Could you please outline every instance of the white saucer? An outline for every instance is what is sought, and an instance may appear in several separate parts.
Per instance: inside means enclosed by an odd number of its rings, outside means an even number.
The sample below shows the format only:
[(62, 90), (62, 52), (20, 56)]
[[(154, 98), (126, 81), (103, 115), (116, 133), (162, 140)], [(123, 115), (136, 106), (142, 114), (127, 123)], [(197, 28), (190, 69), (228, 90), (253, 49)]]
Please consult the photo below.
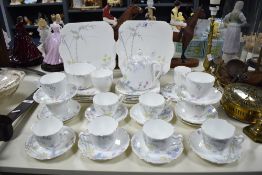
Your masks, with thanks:
[[(136, 121), (138, 123), (142, 125), (148, 120), (150, 119), (148, 118), (146, 118), (143, 113), (141, 109), (141, 107), (139, 103), (137, 104), (135, 104), (130, 110), (130, 117)], [(164, 120), (168, 122), (172, 120), (173, 116), (173, 109), (171, 105), (166, 106), (165, 108), (159, 116), (159, 120), (160, 119)]]
[(78, 91), (76, 96), (93, 96), (101, 92), (97, 89), (93, 87), (91, 88), (80, 90), (78, 88)]
[(73, 100), (69, 100), (65, 105), (67, 105), (67, 110), (68, 108), (67, 114), (59, 115), (61, 114), (54, 114), (50, 111), (49, 110), (46, 105), (44, 106), (38, 115), (38, 118), (41, 119), (54, 116), (63, 121), (64, 122), (69, 120), (76, 116), (79, 113), (81, 106), (77, 101)]
[(76, 138), (75, 132), (70, 128), (66, 126), (64, 126), (61, 131), (61, 141), (59, 145), (53, 148), (49, 148), (41, 147), (36, 140), (35, 136), (33, 135), (29, 136), (26, 141), (25, 146), (25, 150), (28, 155), (36, 159), (41, 160), (46, 160), (55, 158), (62, 155), (63, 154), (68, 151), (72, 147), (75, 142)]
[[(118, 122), (119, 122), (123, 120), (127, 117), (128, 113), (128, 111), (127, 107), (122, 104), (120, 104), (116, 112), (112, 117), (113, 118)], [(91, 121), (97, 117), (101, 116), (104, 114), (100, 114), (95, 110), (94, 105), (92, 105), (86, 109), (85, 113), (85, 117), (90, 121)]]
[(162, 94), (165, 98), (170, 99), (175, 102), (181, 101), (183, 99), (182, 94), (179, 93), (179, 90), (175, 90), (177, 89), (177, 87), (174, 83), (172, 84), (168, 84), (162, 87), (161, 86), (160, 94)]
[(134, 153), (141, 159), (147, 162), (155, 164), (163, 164), (171, 162), (173, 160), (177, 159), (182, 153), (184, 149), (182, 141), (182, 138), (172, 138), (170, 139), (174, 139), (173, 143), (176, 143), (171, 146), (165, 151), (160, 151), (149, 149), (146, 145), (144, 140), (142, 131), (137, 131), (139, 132), (135, 133), (131, 140), (131, 146)]
[(121, 79), (116, 82), (115, 91), (116, 93), (125, 95), (130, 96), (139, 96), (143, 94), (148, 92), (152, 92), (159, 93), (160, 91), (160, 83), (158, 80), (156, 83), (152, 88), (147, 90), (141, 91), (139, 91), (133, 90), (123, 84)]
[(217, 118), (218, 116), (218, 114), (216, 110), (212, 105), (204, 106), (195, 105), (182, 101), (175, 104), (175, 115), (183, 120), (184, 122), (195, 125), (200, 125), (205, 121), (210, 118)]
[(88, 131), (84, 131), (85, 135), (81, 135), (79, 136), (78, 147), (84, 157), (88, 157), (89, 159), (96, 160), (107, 160), (112, 159), (120, 155), (125, 152), (129, 145), (129, 143), (130, 139), (128, 134), (127, 131), (121, 128), (118, 128), (116, 131), (116, 137), (113, 145), (108, 150), (104, 150), (99, 148), (95, 145), (93, 143), (91, 137), (88, 133)]
[(62, 96), (55, 99), (51, 98), (44, 92), (43, 92), (41, 88), (38, 89), (34, 94), (33, 98), (37, 103), (44, 104), (49, 104), (60, 103), (68, 100), (75, 96), (77, 92), (77, 86), (76, 86), (72, 84), (68, 84), (66, 88), (66, 92), (65, 95)]
[(183, 93), (185, 98), (182, 100), (184, 100), (190, 103), (198, 105), (212, 105), (217, 103), (221, 100), (222, 96), (222, 93), (218, 90), (216, 88), (212, 87), (212, 88), (204, 97), (198, 98), (195, 97), (190, 95), (187, 91), (183, 91), (182, 93)]
[(233, 144), (232, 143), (229, 149), (229, 154), (224, 153), (224, 154), (219, 153), (217, 154), (207, 149), (204, 143), (203, 142), (202, 136), (201, 129), (198, 129), (190, 134), (189, 139), (189, 143), (191, 148), (197, 155), (203, 159), (204, 159), (216, 164), (225, 164), (232, 163), (240, 159), (241, 155), (241, 147), (237, 145)]

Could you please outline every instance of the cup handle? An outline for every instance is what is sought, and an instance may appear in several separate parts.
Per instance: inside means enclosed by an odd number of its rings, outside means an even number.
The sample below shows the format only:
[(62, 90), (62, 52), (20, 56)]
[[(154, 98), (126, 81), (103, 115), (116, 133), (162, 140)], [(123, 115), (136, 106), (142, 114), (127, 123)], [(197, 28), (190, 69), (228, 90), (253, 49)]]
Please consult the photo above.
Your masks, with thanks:
[(233, 140), (233, 144), (236, 145), (241, 145), (244, 141), (244, 136), (242, 135), (237, 135), (239, 136), (234, 136)]
[(160, 77), (162, 73), (162, 69), (161, 64), (157, 63), (153, 63), (152, 65), (152, 69), (154, 74), (154, 80), (152, 81), (156, 82)]
[(122, 103), (125, 97), (123, 94), (119, 94), (118, 96), (119, 98), (119, 102)]

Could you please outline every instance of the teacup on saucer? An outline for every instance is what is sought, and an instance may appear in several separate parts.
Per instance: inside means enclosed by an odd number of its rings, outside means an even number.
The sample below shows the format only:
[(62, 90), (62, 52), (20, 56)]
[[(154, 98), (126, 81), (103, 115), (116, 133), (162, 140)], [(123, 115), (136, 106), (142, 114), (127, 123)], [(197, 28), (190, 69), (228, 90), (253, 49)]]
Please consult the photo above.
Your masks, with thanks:
[(53, 116), (56, 117), (62, 121), (65, 122), (71, 119), (77, 115), (79, 115), (78, 114), (80, 110), (81, 106), (77, 101), (73, 100), (69, 100), (64, 103), (60, 104), (63, 105), (60, 110), (59, 108), (58, 111), (60, 111), (65, 110), (62, 113), (58, 112), (55, 111), (57, 110), (52, 111), (52, 109), (48, 108), (47, 105), (44, 105), (44, 106), (38, 115), (38, 118), (41, 119), (51, 117)]
[[(112, 115), (112, 119), (113, 118), (118, 122), (119, 122), (123, 120), (127, 117), (128, 113), (128, 111), (127, 107), (122, 104), (120, 104), (117, 109), (114, 115)], [(85, 117), (90, 121), (92, 121), (94, 119), (98, 117), (103, 116), (103, 114), (99, 113), (94, 107), (94, 105), (92, 105), (86, 109), (85, 113)]]
[(225, 164), (232, 163), (240, 159), (241, 157), (241, 146), (238, 144), (233, 144), (229, 145), (229, 148), (227, 152), (221, 153), (216, 153), (207, 148), (205, 144), (204, 145), (203, 136), (200, 128), (197, 130), (192, 132), (189, 137), (189, 144), (192, 150), (201, 158), (216, 164)]
[(192, 125), (200, 125), (205, 121), (210, 118), (217, 118), (218, 114), (215, 108), (211, 105), (206, 106), (200, 105), (196, 105), (183, 101), (176, 103), (175, 108), (175, 114), (180, 118), (186, 123)]
[(101, 150), (96, 144), (92, 138), (92, 137), (88, 131), (82, 132), (79, 136), (78, 147), (81, 152), (82, 155), (89, 158), (93, 160), (107, 160), (112, 159), (120, 155), (125, 152), (129, 145), (129, 137), (128, 132), (121, 128), (117, 128), (115, 132), (115, 137), (112, 141), (113, 144), (107, 149), (105, 150)]
[(76, 138), (75, 132), (70, 128), (66, 126), (63, 126), (60, 132), (60, 135), (59, 144), (54, 147), (42, 147), (37, 140), (35, 135), (32, 135), (28, 137), (25, 143), (25, 152), (31, 157), (40, 160), (46, 160), (55, 158), (62, 155), (63, 154), (71, 149), (75, 142)]
[(77, 91), (77, 87), (75, 85), (71, 84), (67, 84), (65, 87), (65, 94), (62, 96), (57, 97), (59, 98), (52, 98), (47, 95), (42, 89), (43, 88), (38, 89), (34, 94), (33, 98), (37, 103), (44, 104), (50, 104), (61, 103), (70, 99), (76, 95)]
[[(139, 103), (131, 107), (130, 112), (130, 117), (134, 120), (141, 125), (145, 124), (144, 123), (150, 119), (151, 118), (146, 117), (143, 112)], [(161, 119), (168, 122), (172, 120), (173, 118), (173, 107), (170, 105), (166, 105), (162, 112), (161, 113), (161, 114), (156, 118)]]
[(149, 149), (145, 142), (144, 138), (143, 133), (142, 131), (138, 131), (138, 132), (134, 134), (131, 140), (131, 144), (132, 150), (139, 158), (147, 162), (154, 164), (162, 164), (169, 163), (174, 160), (178, 158), (183, 152), (184, 148), (181, 137), (179, 135), (175, 134), (172, 136), (170, 140), (173, 144), (169, 146), (166, 150), (161, 151), (153, 149)]

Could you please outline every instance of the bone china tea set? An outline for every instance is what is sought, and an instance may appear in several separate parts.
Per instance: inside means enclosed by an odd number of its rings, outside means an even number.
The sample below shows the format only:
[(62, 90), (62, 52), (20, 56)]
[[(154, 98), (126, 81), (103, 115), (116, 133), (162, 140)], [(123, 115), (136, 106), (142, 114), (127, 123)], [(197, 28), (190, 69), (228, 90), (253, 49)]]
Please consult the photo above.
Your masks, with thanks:
[[(166, 85), (160, 88), (160, 77), (167, 73), (174, 50), (174, 46), (171, 39), (172, 30), (165, 22), (155, 21), (128, 21), (121, 26), (119, 30), (121, 37), (116, 43), (116, 51), (114, 43), (111, 26), (103, 22), (93, 22), (68, 24), (61, 30), (62, 38), (59, 50), (64, 63), (65, 73), (50, 73), (41, 77), (39, 83), (39, 88), (33, 96), (34, 100), (42, 105), (37, 121), (31, 126), (32, 134), (26, 139), (25, 148), (28, 155), (36, 159), (43, 160), (52, 159), (62, 155), (70, 150), (76, 141), (76, 132), (63, 124), (79, 115), (80, 103), (93, 103), (85, 110), (84, 115), (87, 121), (86, 130), (79, 133), (78, 148), (82, 156), (94, 160), (107, 160), (112, 159), (123, 154), (130, 145), (134, 154), (140, 159), (153, 164), (162, 164), (169, 163), (183, 154), (184, 144), (189, 144), (193, 152), (201, 158), (216, 164), (225, 164), (234, 162), (240, 159), (241, 153), (241, 145), (244, 141), (243, 136), (236, 134), (236, 128), (226, 121), (218, 118), (218, 113), (213, 105), (219, 102), (222, 96), (221, 92), (214, 87), (215, 78), (210, 74), (202, 72), (195, 72), (187, 67), (179, 66), (174, 69), (174, 83)], [(186, 124), (200, 127), (189, 135), (185, 143), (184, 138), (170, 122), (174, 118), (173, 113)], [(119, 123), (127, 118), (128, 114), (141, 128), (130, 137), (128, 131), (120, 127)], [(115, 51), (119, 57), (119, 66), (123, 77), (116, 81), (115, 89), (116, 93), (110, 92), (113, 81), (113, 71), (115, 64)], [(90, 41), (104, 46), (102, 50), (95, 50), (91, 44), (89, 49), (84, 47)], [(126, 104), (133, 104), (129, 111)], [(71, 47), (67, 47), (69, 43), (73, 43)], [(165, 31), (159, 34), (158, 30)], [(172, 103), (175, 102), (175, 111)], [(136, 29), (136, 34), (132, 33)], [(73, 44), (76, 43), (77, 49)]]

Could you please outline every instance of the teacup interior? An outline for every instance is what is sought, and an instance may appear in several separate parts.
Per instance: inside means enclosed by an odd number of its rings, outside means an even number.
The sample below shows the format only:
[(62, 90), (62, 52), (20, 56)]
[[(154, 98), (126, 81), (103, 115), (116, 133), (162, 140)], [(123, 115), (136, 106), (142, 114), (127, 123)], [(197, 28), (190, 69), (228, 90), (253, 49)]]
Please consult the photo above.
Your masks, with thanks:
[(110, 92), (106, 92), (104, 93), (100, 93), (94, 96), (93, 101), (95, 104), (100, 105), (111, 105), (116, 103), (120, 100), (119, 99), (118, 95), (115, 94)]
[(188, 80), (199, 83), (211, 83), (215, 81), (215, 80), (214, 76), (211, 75), (207, 73), (203, 72), (192, 72), (188, 74), (187, 77)]
[(211, 137), (217, 139), (227, 139), (232, 138), (235, 132), (235, 127), (229, 123), (225, 120), (219, 119), (208, 119), (203, 123), (201, 127), (203, 132), (204, 132)]
[(143, 131), (145, 134), (147, 136), (153, 139), (159, 139), (159, 140), (168, 138), (173, 135), (174, 131), (174, 127), (169, 123), (159, 119), (153, 119), (146, 122), (143, 127)]
[(165, 100), (163, 96), (159, 94), (155, 93), (148, 93), (141, 95), (139, 98), (139, 103), (141, 103), (148, 106), (156, 106), (163, 105), (165, 102)]
[(191, 68), (184, 66), (178, 66), (174, 68), (174, 73), (187, 73), (191, 72)]
[(66, 71), (68, 74), (75, 75), (88, 75), (92, 72), (96, 70), (96, 67), (91, 64), (87, 63), (73, 63), (75, 64), (71, 64), (67, 66)]
[(108, 69), (99, 69), (97, 70), (93, 72), (92, 72), (91, 76), (97, 78), (101, 78), (108, 77), (113, 75), (113, 71), (112, 71)]
[(112, 117), (104, 116), (100, 116), (102, 117), (98, 117), (91, 121), (88, 125), (88, 129), (90, 133), (96, 136), (104, 136), (112, 134), (116, 129), (118, 126), (118, 122), (114, 119)]
[(66, 75), (64, 73), (56, 72), (57, 73), (53, 73), (47, 74), (41, 77), (40, 82), (42, 84), (52, 84), (62, 81), (66, 78)]
[(54, 117), (48, 117), (50, 118), (45, 118), (37, 121), (37, 122), (33, 124), (32, 128), (31, 128), (33, 132), (36, 136), (48, 136), (56, 134), (63, 126), (63, 122), (58, 119)]

